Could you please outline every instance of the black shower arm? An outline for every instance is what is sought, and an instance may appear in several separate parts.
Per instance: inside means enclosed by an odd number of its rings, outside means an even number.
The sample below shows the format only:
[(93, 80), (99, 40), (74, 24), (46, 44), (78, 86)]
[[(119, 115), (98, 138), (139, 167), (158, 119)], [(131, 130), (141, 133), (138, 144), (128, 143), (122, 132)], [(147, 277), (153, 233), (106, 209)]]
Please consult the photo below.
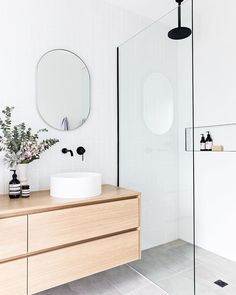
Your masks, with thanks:
[(176, 0), (176, 1), (178, 4), (178, 27), (181, 27), (181, 2), (182, 4), (183, 0)]
[(181, 3), (179, 3), (178, 8), (178, 27), (181, 27)]

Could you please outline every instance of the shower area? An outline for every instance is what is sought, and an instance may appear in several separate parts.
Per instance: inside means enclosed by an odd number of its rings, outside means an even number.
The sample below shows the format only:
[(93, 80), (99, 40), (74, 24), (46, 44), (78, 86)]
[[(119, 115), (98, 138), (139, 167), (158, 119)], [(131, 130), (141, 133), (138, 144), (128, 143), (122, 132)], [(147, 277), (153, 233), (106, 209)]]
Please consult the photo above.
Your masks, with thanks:
[(194, 206), (193, 185), (193, 151), (186, 151), (187, 140), (192, 141), (191, 135), (186, 139), (186, 128), (193, 128), (192, 53), (192, 10), (190, 1), (185, 1), (174, 10), (123, 44), (118, 48), (119, 84), (119, 95), (118, 99), (119, 107), (119, 172), (119, 185), (137, 190), (142, 193), (141, 241), (142, 249), (142, 260), (129, 264), (132, 268), (143, 275), (170, 295), (194, 295), (194, 222), (193, 210)]
[[(130, 267), (160, 288), (160, 294), (179, 295), (218, 295), (216, 294), (236, 295), (236, 270), (235, 249), (232, 244), (226, 242), (232, 228), (223, 226), (225, 222), (219, 223), (220, 216), (230, 224), (233, 214), (226, 214), (234, 209), (225, 204), (228, 209), (222, 209), (222, 194), (230, 201), (234, 196), (233, 175), (226, 176), (227, 170), (218, 171), (219, 156), (221, 158), (220, 165), (226, 169), (230, 164), (230, 155), (232, 149), (229, 136), (236, 123), (208, 126), (196, 126), (194, 115), (197, 104), (193, 89), (193, 13), (192, 0), (177, 1), (175, 9), (121, 45), (117, 51), (118, 65), (118, 185), (142, 192), (141, 205), (141, 238), (142, 256), (141, 260), (130, 263)], [(225, 143), (225, 150), (221, 153), (200, 151), (200, 134), (209, 130), (213, 135)], [(220, 184), (223, 176), (228, 188), (220, 188), (218, 192), (216, 182)], [(214, 224), (221, 224), (217, 228)], [(226, 133), (225, 128), (231, 131)], [(221, 237), (225, 237), (225, 241)]]

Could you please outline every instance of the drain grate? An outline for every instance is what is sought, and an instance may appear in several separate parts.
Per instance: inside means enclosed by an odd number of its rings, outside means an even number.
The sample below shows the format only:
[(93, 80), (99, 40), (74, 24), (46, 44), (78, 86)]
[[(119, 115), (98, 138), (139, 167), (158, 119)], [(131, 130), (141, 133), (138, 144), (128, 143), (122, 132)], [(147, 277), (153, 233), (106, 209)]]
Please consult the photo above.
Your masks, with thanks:
[(221, 280), (218, 280), (213, 283), (223, 288), (227, 286), (229, 284)]

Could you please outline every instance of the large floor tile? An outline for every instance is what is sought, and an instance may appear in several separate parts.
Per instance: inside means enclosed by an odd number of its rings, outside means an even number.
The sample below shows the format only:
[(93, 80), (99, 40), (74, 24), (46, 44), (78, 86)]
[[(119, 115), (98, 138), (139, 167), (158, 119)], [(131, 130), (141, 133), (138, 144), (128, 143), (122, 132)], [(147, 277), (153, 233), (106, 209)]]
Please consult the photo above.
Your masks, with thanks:
[(116, 288), (109, 280), (107, 277), (105, 272), (101, 273), (99, 273), (79, 280), (72, 282), (68, 284), (69, 288), (76, 294), (81, 295), (87, 294), (90, 295), (119, 295), (123, 294), (119, 292)]
[(224, 290), (225, 294), (230, 295), (235, 295), (236, 293), (236, 285), (232, 284), (230, 284), (224, 288)]
[(194, 283), (193, 276), (186, 276), (186, 273), (190, 274), (193, 271), (188, 270), (174, 275), (166, 279), (162, 280), (158, 282), (158, 286), (159, 286), (169, 294), (172, 295), (194, 295)]
[(112, 285), (123, 294), (125, 294), (140, 288), (148, 286), (151, 283), (145, 278), (128, 266), (124, 265), (124, 266), (117, 267), (103, 273)]
[(54, 288), (47, 290), (43, 292), (37, 293), (37, 295), (75, 295), (79, 294), (75, 292), (70, 289), (68, 284), (64, 285)]
[(181, 240), (178, 240), (173, 242), (146, 250), (142, 252), (142, 260), (129, 264), (133, 267), (138, 271), (151, 280), (156, 283), (160, 280), (167, 278), (179, 272), (193, 268), (194, 264), (194, 259), (193, 261), (194, 254), (194, 250), (193, 246)]
[(152, 256), (147, 252), (143, 254), (142, 255), (142, 259), (139, 261), (134, 262), (129, 265), (146, 277), (151, 280), (155, 282), (164, 278), (166, 278), (174, 274), (175, 272), (168, 267), (168, 263), (163, 257), (163, 260), (159, 259), (157, 259), (157, 256)]
[(167, 293), (158, 287), (154, 285), (149, 285), (149, 286), (138, 289), (127, 294), (125, 295), (168, 295)]

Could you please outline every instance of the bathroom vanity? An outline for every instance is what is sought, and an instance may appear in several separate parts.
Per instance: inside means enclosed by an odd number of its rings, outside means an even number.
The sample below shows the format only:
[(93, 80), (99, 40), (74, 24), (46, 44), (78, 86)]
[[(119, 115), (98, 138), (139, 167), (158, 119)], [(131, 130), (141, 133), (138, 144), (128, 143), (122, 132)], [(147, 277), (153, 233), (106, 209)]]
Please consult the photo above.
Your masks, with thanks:
[(103, 185), (102, 194), (98, 196), (86, 199), (63, 199), (50, 197), (49, 191), (34, 192), (29, 199), (10, 200), (7, 195), (0, 195), (0, 294), (5, 295), (15, 294), (20, 295), (32, 294), (84, 277), (136, 260), (140, 258), (140, 193), (109, 185)]

